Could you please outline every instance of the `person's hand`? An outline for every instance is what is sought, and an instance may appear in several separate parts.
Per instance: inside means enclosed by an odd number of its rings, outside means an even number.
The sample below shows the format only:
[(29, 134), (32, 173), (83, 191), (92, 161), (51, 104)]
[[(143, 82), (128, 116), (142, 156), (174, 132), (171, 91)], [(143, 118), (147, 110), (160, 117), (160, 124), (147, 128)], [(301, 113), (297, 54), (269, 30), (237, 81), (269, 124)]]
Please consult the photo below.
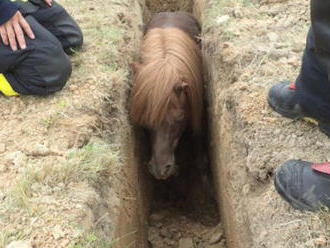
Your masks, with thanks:
[(0, 35), (4, 44), (8, 46), (9, 45), (14, 52), (18, 49), (18, 44), (21, 49), (25, 49), (26, 47), (26, 43), (24, 35), (24, 32), (29, 38), (33, 39), (35, 38), (34, 34), (29, 24), (28, 23), (19, 11), (17, 11), (15, 15), (5, 23), (4, 24), (0, 26)]
[(50, 8), (52, 5), (52, 0), (44, 0), (44, 1)]

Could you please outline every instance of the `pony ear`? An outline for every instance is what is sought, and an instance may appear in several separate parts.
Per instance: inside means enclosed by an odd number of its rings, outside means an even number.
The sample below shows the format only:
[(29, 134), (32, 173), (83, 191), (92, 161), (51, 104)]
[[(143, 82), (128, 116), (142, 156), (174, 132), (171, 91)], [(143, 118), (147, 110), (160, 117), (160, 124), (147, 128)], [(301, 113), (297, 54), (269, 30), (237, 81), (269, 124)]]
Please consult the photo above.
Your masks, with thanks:
[(183, 82), (178, 83), (174, 86), (174, 90), (177, 95), (181, 95), (182, 92), (186, 92), (186, 91), (188, 88), (188, 84), (186, 82), (182, 81)]
[(134, 72), (135, 73), (139, 71), (142, 66), (143, 65), (139, 62), (133, 62), (129, 64), (131, 65), (130, 66)]

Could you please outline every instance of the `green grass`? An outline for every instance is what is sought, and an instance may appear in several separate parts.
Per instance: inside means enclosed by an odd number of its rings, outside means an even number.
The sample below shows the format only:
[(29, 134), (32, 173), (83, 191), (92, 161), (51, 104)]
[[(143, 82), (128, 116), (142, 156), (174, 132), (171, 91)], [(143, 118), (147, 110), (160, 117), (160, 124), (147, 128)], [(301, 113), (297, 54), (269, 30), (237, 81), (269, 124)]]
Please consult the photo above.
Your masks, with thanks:
[(32, 228), (26, 228), (22, 230), (15, 230), (15, 232), (10, 233), (6, 231), (1, 230), (0, 233), (0, 248), (5, 248), (5, 246), (9, 244), (11, 242), (15, 240), (26, 240), (30, 233), (31, 229)]
[(48, 115), (50, 116), (41, 119), (41, 125), (45, 126), (47, 130), (48, 129), (51, 128), (56, 122), (57, 121), (59, 116), (56, 114), (52, 114), (54, 115)]
[(70, 248), (110, 248), (113, 246), (113, 242), (106, 241), (100, 238), (94, 233), (91, 233), (87, 234), (86, 238), (85, 238), (70, 246)]
[[(110, 248), (118, 242), (123, 239), (127, 237), (136, 233), (135, 231), (126, 234), (121, 237), (115, 239), (110, 241), (105, 239), (106, 238), (102, 238), (95, 233), (91, 232), (86, 234), (85, 237), (81, 238), (81, 240), (77, 241), (69, 247), (72, 248)], [(130, 248), (135, 242), (134, 240), (133, 243), (127, 245), (126, 246), (121, 248)]]
[(228, 11), (228, 8), (233, 8), (244, 7), (252, 5), (254, 3), (250, 0), (210, 0), (207, 7), (203, 20), (203, 27), (205, 28), (218, 26), (220, 25), (216, 23), (218, 17), (219, 17), (226, 14), (226, 11)]
[(6, 247), (4, 246), (8, 243), (9, 237), (9, 236), (8, 232), (4, 231), (0, 231), (0, 248)]
[[(109, 183), (112, 177), (121, 168), (118, 149), (123, 131), (117, 114), (109, 113), (110, 106), (121, 114), (126, 87), (128, 70), (126, 64), (129, 59), (133, 49), (132, 41), (135, 36), (133, 30), (130, 26), (137, 24), (129, 21), (136, 20), (131, 6), (127, 7), (131, 1), (104, 1), (98, 5), (94, 1), (74, 0), (62, 0), (60, 1), (75, 18), (84, 32), (85, 44), (81, 51), (71, 57), (74, 70), (66, 89), (59, 93), (46, 99), (23, 98), (28, 102), (32, 102), (41, 113), (40, 117), (36, 120), (42, 131), (61, 124), (60, 119), (73, 119), (73, 125), (64, 125), (63, 130), (63, 137), (69, 141), (71, 132), (83, 132), (74, 121), (79, 119), (81, 114), (95, 114), (96, 118), (102, 117), (100, 126), (94, 127), (94, 123), (87, 124), (88, 128), (86, 135), (97, 136), (102, 135), (102, 137), (112, 134), (112, 130), (115, 129), (115, 134), (103, 142), (97, 141), (76, 149), (67, 152), (66, 156), (50, 155), (28, 155), (28, 162), (21, 167), (5, 193), (6, 197), (0, 208), (0, 248), (4, 247), (13, 240), (34, 238), (35, 233), (40, 233), (39, 237), (48, 237), (42, 242), (49, 243), (48, 239), (53, 237), (42, 228), (38, 230), (38, 225), (30, 225), (35, 218), (44, 217), (50, 221), (45, 224), (46, 229), (52, 225), (82, 225), (80, 218), (75, 215), (80, 211), (80, 207), (69, 212), (60, 212), (61, 216), (52, 217), (52, 213), (42, 201), (45, 195), (53, 194), (55, 200), (63, 200), (67, 204), (71, 202), (71, 193), (81, 186), (78, 182), (84, 182), (82, 187), (90, 187), (100, 189), (100, 182)], [(111, 232), (105, 229), (99, 230), (95, 227), (84, 234), (77, 243), (68, 248), (111, 247), (112, 243), (107, 239)], [(44, 140), (51, 141), (57, 137), (51, 129), (50, 132), (45, 132), (43, 137), (36, 137), (41, 144)], [(28, 129), (21, 129), (25, 136), (36, 134)], [(71, 242), (77, 238), (76, 234), (69, 233), (68, 238)], [(47, 103), (46, 107), (38, 106), (38, 102)], [(124, 13), (124, 20), (117, 19)], [(113, 140), (117, 141), (115, 145), (109, 145)], [(2, 209), (4, 213), (4, 220), (1, 219)], [(97, 88), (88, 92), (92, 86)], [(86, 202), (92, 204), (100, 204), (97, 202)], [(12, 221), (12, 225), (7, 225), (8, 221)], [(70, 86), (76, 86), (71, 91)], [(50, 245), (57, 246), (56, 242)], [(69, 224), (65, 220), (70, 219)]]
[(76, 149), (69, 152), (66, 159), (60, 162), (47, 163), (38, 169), (33, 163), (29, 165), (21, 177), (18, 178), (9, 192), (9, 199), (11, 199), (15, 206), (34, 212), (30, 199), (33, 193), (32, 186), (35, 182), (53, 187), (61, 183), (66, 185), (70, 182), (84, 181), (95, 182), (102, 176), (106, 176), (111, 171), (115, 171), (119, 162), (119, 157), (118, 152), (113, 149), (110, 145), (103, 143), (93, 143), (85, 146), (80, 149)]

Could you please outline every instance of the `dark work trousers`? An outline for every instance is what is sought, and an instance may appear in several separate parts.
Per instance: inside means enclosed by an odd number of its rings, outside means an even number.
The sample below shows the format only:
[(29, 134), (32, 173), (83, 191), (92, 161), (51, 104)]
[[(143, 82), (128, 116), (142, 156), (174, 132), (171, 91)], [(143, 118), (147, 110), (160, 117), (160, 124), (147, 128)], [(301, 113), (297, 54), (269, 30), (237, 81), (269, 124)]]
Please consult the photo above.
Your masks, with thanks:
[(83, 42), (83, 38), (81, 30), (64, 8), (55, 2), (53, 2), (52, 7), (48, 7), (42, 0), (30, 0), (28, 1), (16, 1), (22, 14), (30, 25), (34, 33), (36, 38), (32, 40), (26, 36), (27, 48), (23, 50), (13, 51), (7, 46), (0, 42), (0, 72), (10, 85), (15, 92), (25, 95), (46, 95), (61, 90), (70, 77), (72, 69), (70, 61), (67, 54), (80, 47)]
[(308, 113), (309, 117), (328, 122), (330, 121), (330, 83), (327, 71), (325, 67), (320, 62), (318, 57), (316, 53), (314, 36), (312, 28), (308, 33), (306, 47), (304, 52), (302, 64), (301, 71), (296, 81), (296, 84), (298, 101), (306, 113)]

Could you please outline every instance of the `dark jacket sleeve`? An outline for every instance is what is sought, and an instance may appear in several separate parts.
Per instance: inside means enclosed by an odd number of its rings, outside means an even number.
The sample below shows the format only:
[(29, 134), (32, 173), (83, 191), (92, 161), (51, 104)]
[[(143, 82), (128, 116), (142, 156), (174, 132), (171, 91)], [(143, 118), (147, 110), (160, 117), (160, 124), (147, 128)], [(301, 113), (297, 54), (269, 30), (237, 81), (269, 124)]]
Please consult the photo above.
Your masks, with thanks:
[(18, 8), (15, 3), (13, 3), (8, 0), (0, 0), (0, 25), (1, 25), (6, 22), (17, 12)]
[(314, 36), (315, 46), (315, 53), (319, 58), (320, 62), (324, 65), (328, 72), (328, 76), (330, 80), (330, 0), (311, 0), (311, 11), (312, 31)]

